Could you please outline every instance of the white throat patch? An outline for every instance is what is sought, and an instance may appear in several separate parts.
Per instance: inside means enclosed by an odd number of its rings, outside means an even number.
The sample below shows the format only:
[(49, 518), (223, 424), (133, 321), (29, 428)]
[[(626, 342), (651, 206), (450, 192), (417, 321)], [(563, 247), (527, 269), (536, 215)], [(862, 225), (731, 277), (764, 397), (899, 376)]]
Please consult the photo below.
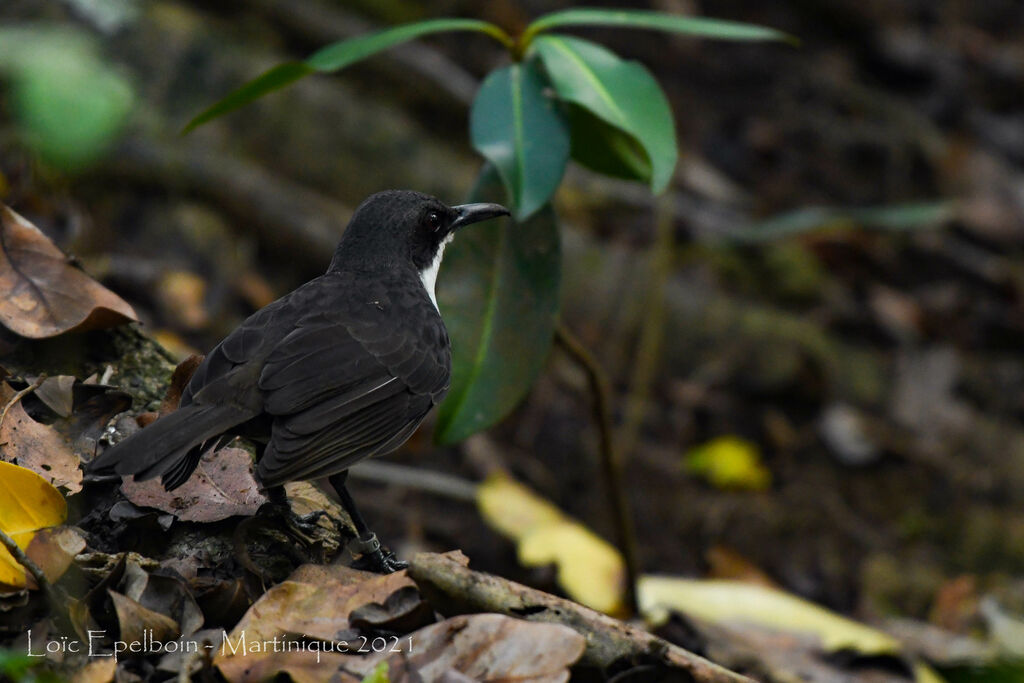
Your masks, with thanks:
[(421, 281), (430, 299), (439, 313), (435, 290), (437, 276), (446, 246), (452, 241), (455, 233), (449, 233), (439, 245), (437, 252), (431, 264), (420, 273)]

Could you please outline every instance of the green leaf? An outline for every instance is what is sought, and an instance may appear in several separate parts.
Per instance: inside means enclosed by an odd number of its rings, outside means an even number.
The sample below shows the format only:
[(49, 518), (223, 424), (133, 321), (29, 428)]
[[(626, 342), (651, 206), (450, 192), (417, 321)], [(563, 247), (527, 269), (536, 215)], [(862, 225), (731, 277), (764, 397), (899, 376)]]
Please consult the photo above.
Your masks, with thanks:
[(212, 105), (191, 120), (183, 129), (183, 134), (191, 131), (201, 125), (241, 107), (269, 93), (282, 88), (303, 77), (316, 71), (304, 62), (288, 62), (276, 66), (254, 79), (246, 83)]
[(187, 133), (200, 125), (236, 109), (268, 93), (281, 88), (311, 73), (337, 71), (382, 51), (428, 34), (457, 31), (475, 31), (490, 35), (504, 44), (511, 44), (511, 39), (498, 27), (488, 22), (476, 20), (455, 18), (443, 18), (403, 25), (330, 44), (320, 49), (303, 62), (290, 62), (278, 65), (232, 92), (202, 112), (188, 123), (182, 132)]
[(644, 151), (651, 169), (650, 185), (655, 193), (663, 190), (671, 179), (678, 156), (671, 107), (657, 82), (647, 69), (638, 62), (624, 60), (601, 46), (585, 40), (563, 36), (548, 35), (539, 37), (534, 44), (560, 97), (585, 108), (607, 123), (632, 136)]
[(652, 176), (652, 170), (649, 158), (635, 138), (595, 116), (585, 109), (569, 103), (566, 108), (571, 138), (571, 157), (581, 165), (608, 176), (650, 183)]
[(47, 162), (65, 170), (76, 170), (97, 159), (117, 137), (134, 103), (134, 93), (130, 83), (117, 71), (104, 63), (98, 53), (96, 43), (87, 34), (40, 25), (0, 29), (0, 70), (9, 75), (11, 99), (19, 130), (28, 144)]
[(578, 8), (556, 12), (540, 17), (528, 26), (521, 40), (523, 45), (528, 45), (536, 34), (555, 28), (569, 26), (607, 26), (658, 30), (702, 37), (740, 41), (777, 40), (795, 43), (795, 39), (787, 34), (771, 28), (745, 23), (699, 17), (689, 17), (645, 10), (621, 10), (590, 8)]
[(362, 680), (361, 683), (390, 683), (389, 669), (389, 665), (387, 661), (381, 661), (376, 665), (374, 669), (367, 674)]
[(908, 230), (933, 228), (944, 224), (956, 216), (956, 203), (945, 201), (908, 203), (874, 207), (850, 208), (821, 206), (800, 208), (766, 219), (729, 236), (733, 240), (743, 242), (764, 242), (835, 226), (850, 226), (855, 225), (890, 230)]
[(473, 147), (495, 166), (509, 194), (517, 220), (524, 220), (547, 203), (559, 185), (569, 158), (570, 140), (566, 123), (552, 100), (544, 94), (545, 80), (534, 63), (525, 61), (491, 72), (482, 84), (472, 105), (470, 116), (470, 134)]
[[(527, 221), (519, 223), (509, 219), (490, 221), (462, 230), (448, 248), (439, 287), (439, 304), (453, 343), (453, 368), (451, 388), (439, 411), (435, 439), (440, 443), (454, 443), (488, 427), (505, 417), (524, 397), (544, 365), (552, 341), (559, 300), (561, 258), (558, 224), (549, 204)], [(470, 201), (500, 201), (504, 198), (497, 173), (488, 165), (481, 173)]]

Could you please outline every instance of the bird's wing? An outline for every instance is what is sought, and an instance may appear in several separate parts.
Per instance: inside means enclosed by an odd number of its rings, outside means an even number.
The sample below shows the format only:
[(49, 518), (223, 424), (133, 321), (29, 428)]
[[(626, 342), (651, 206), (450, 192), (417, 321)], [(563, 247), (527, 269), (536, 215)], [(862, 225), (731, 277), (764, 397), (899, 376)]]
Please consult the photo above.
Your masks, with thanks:
[(386, 290), (334, 299), (345, 302), (341, 310), (316, 313), (303, 318), (266, 359), (258, 384), (264, 395), (264, 410), (275, 417), (272, 437), (257, 469), (265, 487), (310, 476), (312, 472), (327, 474), (341, 471), (360, 459), (398, 447), (447, 391), (450, 368), (448, 342), (444, 327), (432, 306), (428, 309), (412, 293), (393, 286)]

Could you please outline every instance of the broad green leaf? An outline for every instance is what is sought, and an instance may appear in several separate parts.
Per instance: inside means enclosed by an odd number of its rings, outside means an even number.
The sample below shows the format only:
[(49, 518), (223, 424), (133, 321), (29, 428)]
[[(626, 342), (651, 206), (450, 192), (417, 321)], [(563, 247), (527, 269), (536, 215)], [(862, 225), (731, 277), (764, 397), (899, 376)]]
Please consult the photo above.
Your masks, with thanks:
[[(501, 420), (521, 401), (543, 367), (550, 348), (558, 308), (561, 259), (558, 226), (554, 211), (547, 205), (526, 222), (516, 222), (510, 219), (490, 221), (461, 230), (447, 250), (438, 290), (441, 312), (452, 340), (453, 364), (451, 390), (440, 408), (435, 436), (439, 443), (455, 443)], [(488, 166), (482, 173), (470, 201), (500, 201), (504, 198), (495, 169)]]
[(671, 107), (657, 82), (647, 69), (637, 62), (624, 60), (605, 48), (585, 40), (564, 36), (548, 35), (539, 37), (534, 44), (560, 97), (583, 107), (610, 125), (632, 136), (644, 151), (651, 167), (650, 185), (655, 193), (664, 190), (671, 178), (678, 157)]
[(491, 73), (482, 84), (473, 103), (470, 114), (470, 132), (473, 147), (496, 168), (512, 200), (513, 212), (518, 220), (524, 220), (547, 203), (559, 185), (569, 157), (570, 141), (566, 123), (554, 103), (544, 92), (545, 82), (543, 76), (531, 61), (510, 65)]
[(568, 104), (566, 110), (570, 130), (572, 159), (584, 166), (602, 174), (613, 177), (650, 183), (652, 176), (652, 170), (649, 158), (635, 138), (595, 116), (585, 109), (576, 105)]
[(199, 114), (186, 125), (183, 132), (187, 133), (202, 124), (223, 115), (314, 72), (328, 72), (337, 71), (382, 51), (428, 34), (457, 31), (475, 31), (490, 35), (504, 44), (510, 44), (511, 40), (500, 28), (488, 22), (476, 20), (455, 18), (444, 18), (408, 24), (333, 43), (322, 48), (302, 62), (290, 62), (278, 65), (232, 92)]
[(605, 26), (659, 30), (694, 36), (738, 41), (777, 40), (795, 42), (794, 38), (776, 29), (745, 23), (699, 17), (688, 17), (653, 11), (588, 8), (578, 8), (556, 12), (540, 17), (528, 26), (521, 41), (526, 46), (538, 33), (555, 28), (570, 26)]

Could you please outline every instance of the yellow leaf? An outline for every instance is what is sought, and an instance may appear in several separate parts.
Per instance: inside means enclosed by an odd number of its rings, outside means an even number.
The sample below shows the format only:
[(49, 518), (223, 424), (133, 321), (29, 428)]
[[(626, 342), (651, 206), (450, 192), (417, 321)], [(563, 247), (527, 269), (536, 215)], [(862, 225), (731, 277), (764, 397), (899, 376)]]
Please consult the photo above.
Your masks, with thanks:
[[(37, 531), (63, 523), (67, 514), (66, 502), (57, 489), (39, 475), (25, 468), (0, 461), (0, 527), (22, 550), (26, 549)], [(0, 547), (0, 584), (17, 588), (24, 587), (26, 583), (25, 570), (5, 548)]]
[(593, 609), (610, 614), (620, 614), (624, 608), (622, 599), (625, 576), (624, 562), (615, 548), (582, 525), (572, 521), (564, 520), (553, 524), (540, 526), (524, 536), (519, 543), (518, 556), (521, 563), (526, 566), (542, 566), (555, 563), (558, 573), (558, 582), (573, 599)]
[(663, 621), (671, 610), (717, 624), (753, 624), (782, 632), (810, 634), (818, 637), (824, 650), (828, 652), (849, 649), (868, 655), (897, 654), (900, 649), (898, 642), (887, 634), (837, 614), (810, 602), (784, 592), (758, 585), (726, 580), (692, 580), (672, 577), (644, 576), (639, 580), (638, 597), (641, 611), (647, 620), (657, 623)]
[(477, 489), (477, 503), (486, 522), (500, 533), (514, 540), (518, 540), (538, 526), (548, 525), (562, 521), (565, 516), (559, 509), (507, 475), (497, 471), (488, 477)]
[(477, 488), (477, 502), (484, 520), (500, 533), (517, 542), (519, 561), (526, 566), (556, 565), (559, 585), (575, 600), (594, 609), (613, 614), (623, 609), (625, 571), (623, 560), (615, 548), (576, 521), (568, 517), (554, 505), (503, 473), (495, 473)]
[(722, 436), (687, 452), (684, 464), (688, 472), (701, 476), (718, 489), (765, 490), (771, 485), (771, 473), (762, 463), (758, 447), (752, 443), (734, 436)]

